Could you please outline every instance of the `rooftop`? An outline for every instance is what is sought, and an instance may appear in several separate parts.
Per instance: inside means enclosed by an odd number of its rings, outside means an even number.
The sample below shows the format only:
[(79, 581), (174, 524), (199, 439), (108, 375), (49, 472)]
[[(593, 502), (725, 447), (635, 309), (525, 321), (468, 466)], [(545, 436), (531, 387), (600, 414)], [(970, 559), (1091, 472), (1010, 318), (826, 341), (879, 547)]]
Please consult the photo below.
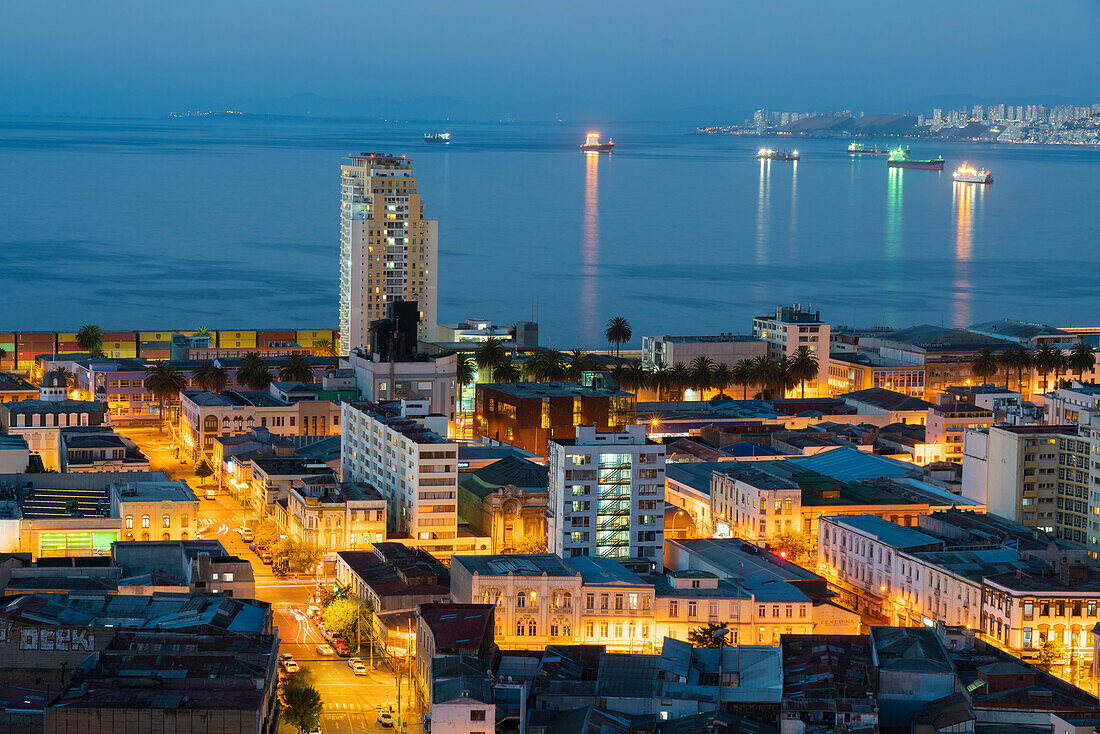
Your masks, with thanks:
[(38, 394), (39, 390), (34, 386), (22, 378), (7, 372), (0, 372), (0, 392), (31, 392)]
[(476, 471), (464, 472), (461, 482), (466, 489), (483, 497), (504, 486), (513, 486), (524, 489), (546, 490), (548, 486), (548, 468), (514, 456), (508, 456)]
[(176, 481), (138, 481), (114, 484), (111, 488), (121, 502), (197, 502), (198, 498), (183, 479)]
[(422, 424), (408, 418), (401, 416), (399, 412), (389, 405), (367, 401), (348, 401), (346, 405), (382, 424), (417, 444), (450, 444), (454, 442), (442, 436), (427, 428)]
[(691, 336), (672, 336), (666, 335), (653, 338), (666, 342), (673, 343), (720, 343), (743, 342), (763, 342), (759, 338), (749, 335), (721, 334), (717, 335)]
[(265, 391), (226, 390), (219, 393), (204, 391), (185, 390), (182, 394), (189, 400), (197, 405), (205, 407), (286, 407), (286, 403), (277, 399)]
[[(578, 575), (579, 571), (569, 566), (559, 557), (551, 553), (537, 554), (477, 555), (456, 555), (451, 559), (452, 566), (460, 564), (469, 574), (492, 575), (541, 576), (545, 574), (549, 577), (572, 577)], [(571, 563), (577, 559), (569, 559)]]
[(924, 411), (934, 406), (933, 404), (922, 399), (883, 388), (871, 388), (844, 394), (839, 397), (845, 401), (858, 402), (888, 411)]
[(1059, 337), (1066, 340), (1073, 340), (1073, 335), (1069, 333), (1048, 325), (1010, 319), (1001, 319), (999, 320), (977, 323), (969, 325), (968, 330), (979, 333), (991, 334), (1014, 340), (1020, 339), (1027, 340), (1042, 336)]
[(688, 487), (704, 495), (710, 496), (711, 491), (711, 478), (714, 471), (720, 471), (724, 468), (728, 468), (731, 462), (671, 462), (666, 464), (666, 479)]
[(485, 383), (479, 386), (499, 392), (512, 397), (525, 398), (560, 397), (585, 396), (594, 397), (605, 396), (628, 396), (633, 394), (617, 389), (605, 389), (593, 387), (587, 387), (578, 382), (517, 382), (515, 383)]
[(426, 603), (419, 606), (419, 620), (430, 629), (434, 638), (436, 651), (443, 652), (449, 650), (478, 649), (487, 635), (491, 636), (495, 609), (493, 604)]
[(930, 627), (872, 627), (870, 634), (876, 666), (880, 669), (926, 671), (936, 671), (953, 674), (955, 669), (943, 646), (935, 629)]
[(127, 595), (74, 593), (36, 594), (0, 598), (0, 619), (13, 623), (43, 626), (92, 627), (108, 626), (136, 628), (146, 627), (167, 630), (214, 628), (243, 632), (264, 632), (267, 626), (271, 607), (265, 602), (217, 596), (156, 592), (150, 595)]
[(886, 544), (898, 549), (905, 549), (929, 546), (940, 546), (944, 542), (941, 538), (921, 532), (913, 528), (905, 527), (869, 514), (860, 515), (824, 516), (823, 519), (852, 528), (865, 535), (870, 536)]
[(63, 413), (106, 412), (108, 408), (108, 403), (100, 401), (87, 401), (66, 399), (61, 401), (28, 400), (0, 403), (0, 409), (6, 410), (12, 414), (38, 414)]

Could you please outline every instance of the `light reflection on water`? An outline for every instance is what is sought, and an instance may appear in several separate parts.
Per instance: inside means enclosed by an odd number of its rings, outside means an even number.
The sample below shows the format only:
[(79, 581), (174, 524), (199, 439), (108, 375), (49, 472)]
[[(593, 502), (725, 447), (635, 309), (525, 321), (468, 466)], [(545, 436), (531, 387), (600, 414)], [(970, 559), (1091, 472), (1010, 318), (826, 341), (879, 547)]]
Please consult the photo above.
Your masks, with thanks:
[(582, 231), (583, 235), (582, 267), (580, 280), (581, 326), (581, 333), (585, 343), (590, 344), (599, 343), (601, 337), (599, 327), (598, 273), (599, 265), (599, 174), (600, 153), (596, 152), (586, 152)]

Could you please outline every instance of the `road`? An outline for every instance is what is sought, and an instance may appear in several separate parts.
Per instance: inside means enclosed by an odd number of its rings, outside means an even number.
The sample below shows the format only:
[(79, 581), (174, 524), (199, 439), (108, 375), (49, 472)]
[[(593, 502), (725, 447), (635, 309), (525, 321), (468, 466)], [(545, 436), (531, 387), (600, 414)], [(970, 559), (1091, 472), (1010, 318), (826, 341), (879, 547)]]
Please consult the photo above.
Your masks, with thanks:
[[(366, 676), (355, 676), (342, 657), (320, 655), (315, 647), (324, 640), (303, 612), (310, 604), (310, 594), (316, 590), (316, 579), (279, 579), (241, 539), (236, 529), (253, 520), (253, 512), (220, 488), (214, 500), (205, 499), (205, 488), (217, 488), (216, 480), (208, 479), (205, 484), (194, 476), (194, 463), (182, 464), (176, 457), (169, 433), (155, 428), (134, 428), (122, 427), (115, 430), (134, 441), (149, 458), (152, 470), (165, 472), (171, 479), (185, 479), (200, 498), (198, 537), (219, 540), (229, 553), (250, 561), (254, 572), (257, 598), (272, 605), (274, 621), (280, 640), (280, 652), (292, 654), (301, 667), (310, 671), (324, 704), (322, 727), (324, 734), (348, 734), (364, 732), (394, 732), (376, 723), (379, 706), (392, 705), (396, 710), (397, 692), (395, 675), (383, 662), (375, 661), (378, 667)], [(422, 711), (417, 707), (409, 705), (410, 685), (406, 674), (401, 692), (403, 720), (416, 722), (402, 729), (410, 734), (423, 734)], [(294, 734), (297, 730), (285, 724), (279, 729), (281, 733)]]

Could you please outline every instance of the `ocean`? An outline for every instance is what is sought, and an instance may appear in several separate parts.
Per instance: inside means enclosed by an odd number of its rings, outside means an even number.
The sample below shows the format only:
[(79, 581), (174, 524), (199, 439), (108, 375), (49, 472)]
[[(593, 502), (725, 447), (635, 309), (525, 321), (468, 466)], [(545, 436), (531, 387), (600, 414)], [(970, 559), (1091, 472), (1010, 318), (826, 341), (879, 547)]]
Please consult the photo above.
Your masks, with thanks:
[[(560, 349), (604, 346), (603, 326), (611, 316), (625, 316), (633, 326), (635, 347), (643, 334), (751, 333), (751, 318), (783, 304), (801, 303), (834, 324), (909, 326), (922, 323), (954, 325), (1007, 317), (1066, 326), (1100, 322), (1097, 280), (1100, 273), (1100, 150), (1068, 147), (910, 142), (914, 157), (945, 156), (945, 172), (887, 169), (883, 158), (849, 158), (844, 141), (694, 135), (689, 128), (636, 124), (606, 126), (599, 132), (617, 143), (613, 155), (587, 155), (577, 150), (586, 129), (570, 124), (356, 123), (238, 117), (149, 120), (0, 119), (0, 265), (4, 272), (0, 330), (75, 329), (88, 322), (112, 329), (192, 328), (333, 327), (338, 323), (339, 164), (347, 152), (374, 151), (409, 155), (429, 217), (439, 219), (439, 318), (444, 323), (477, 316), (502, 324), (536, 318), (543, 342)], [(949, 172), (963, 161), (994, 171), (991, 186), (954, 184)], [(762, 145), (799, 148), (800, 162), (758, 162), (753, 153)], [(451, 131), (451, 145), (425, 145), (420, 138), (427, 131)]]

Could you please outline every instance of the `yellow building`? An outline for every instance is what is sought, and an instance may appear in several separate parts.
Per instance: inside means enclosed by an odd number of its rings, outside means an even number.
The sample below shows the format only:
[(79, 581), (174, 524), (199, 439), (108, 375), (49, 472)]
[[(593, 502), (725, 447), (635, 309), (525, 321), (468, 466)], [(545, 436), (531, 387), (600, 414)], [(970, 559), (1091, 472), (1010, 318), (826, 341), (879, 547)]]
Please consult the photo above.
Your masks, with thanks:
[(198, 527), (199, 500), (184, 480), (176, 481), (131, 481), (113, 484), (110, 489), (112, 515), (122, 521), (121, 540), (187, 540), (195, 537)]

